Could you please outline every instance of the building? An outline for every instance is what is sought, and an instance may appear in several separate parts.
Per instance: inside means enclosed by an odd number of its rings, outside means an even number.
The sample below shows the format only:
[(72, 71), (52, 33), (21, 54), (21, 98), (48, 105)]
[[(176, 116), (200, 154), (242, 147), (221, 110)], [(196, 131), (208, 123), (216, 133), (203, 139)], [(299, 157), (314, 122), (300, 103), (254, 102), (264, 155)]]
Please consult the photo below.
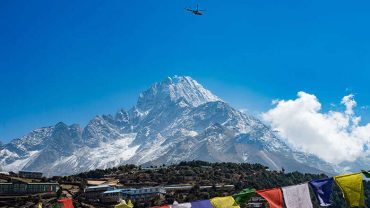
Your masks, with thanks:
[(264, 199), (261, 197), (255, 196), (257, 197), (252, 197), (248, 203), (247, 203), (246, 207), (249, 208), (264, 208), (266, 207), (266, 203), (265, 199)]
[(9, 173), (7, 172), (0, 172), (0, 182), (8, 182), (6, 181), (10, 180), (11, 177)]
[(148, 200), (152, 199), (156, 197), (161, 197), (164, 193), (165, 195), (166, 191), (164, 188), (160, 187), (146, 187), (148, 188), (133, 189), (124, 193), (124, 198), (126, 199), (130, 199), (135, 201)]
[(42, 174), (43, 176), (42, 172), (38, 172), (26, 171), (19, 171), (18, 173), (19, 177), (24, 178), (38, 179), (42, 178)]
[(8, 172), (1, 172), (0, 170), (0, 175), (4, 175), (9, 176), (11, 174)]
[[(190, 184), (178, 184), (174, 185), (169, 185), (162, 187), (167, 191), (186, 191), (190, 190), (195, 187), (194, 186)], [(233, 190), (235, 188), (234, 185), (206, 185), (202, 186), (199, 186), (199, 189), (214, 189), (212, 188), (221, 189)]]
[(18, 179), (14, 179), (10, 182), (0, 183), (0, 195), (10, 195), (27, 194), (48, 193), (56, 193), (60, 188), (59, 184), (57, 183), (50, 182), (46, 183), (40, 182), (32, 182), (24, 180)]
[(120, 201), (120, 200), (125, 198), (125, 193), (131, 190), (132, 189), (112, 189), (114, 190), (109, 190), (102, 193), (101, 193), (100, 197), (100, 201), (104, 203), (116, 203)]
[(93, 186), (87, 187), (84, 189), (84, 193), (86, 198), (87, 199), (91, 201), (92, 200), (98, 200), (101, 194), (102, 193), (106, 191), (113, 190), (113, 189), (114, 188), (109, 185), (99, 185), (97, 186)]
[(126, 200), (130, 199), (134, 201), (150, 200), (156, 197), (160, 197), (164, 194), (166, 193), (165, 189), (161, 187), (149, 187), (145, 188), (141, 188), (139, 189), (134, 188), (120, 189), (109, 190), (102, 193), (100, 197), (101, 202), (106, 203), (115, 203), (120, 201), (120, 199), (124, 199)]
[(189, 184), (177, 184), (175, 185), (169, 185), (162, 187), (167, 191), (188, 191), (192, 189), (193, 187), (193, 185)]
[(105, 185), (109, 185), (113, 187), (116, 187), (120, 185), (118, 179), (111, 178), (107, 178), (103, 180), (99, 179), (95, 180), (87, 180), (86, 182), (88, 186), (94, 186)]

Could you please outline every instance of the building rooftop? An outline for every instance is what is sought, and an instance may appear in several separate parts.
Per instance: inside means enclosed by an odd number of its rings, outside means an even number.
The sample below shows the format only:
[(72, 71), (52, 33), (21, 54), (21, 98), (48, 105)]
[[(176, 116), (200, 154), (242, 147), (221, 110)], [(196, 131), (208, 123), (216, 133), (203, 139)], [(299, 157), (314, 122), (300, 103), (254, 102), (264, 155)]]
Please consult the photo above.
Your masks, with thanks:
[[(161, 192), (165, 193), (165, 190), (162, 188), (162, 190), (160, 190), (161, 188), (159, 187), (148, 187), (146, 188), (142, 188), (138, 189), (136, 188), (118, 189), (108, 190), (104, 192), (103, 193), (103, 194), (116, 193), (123, 193), (131, 195), (145, 194), (152, 193), (156, 193), (158, 192), (163, 193)], [(156, 189), (158, 190), (153, 190)]]
[(87, 184), (90, 185), (96, 186), (104, 184), (108, 181), (105, 180), (87, 180)]
[(91, 189), (100, 188), (111, 187), (108, 185), (103, 184), (105, 185), (90, 186), (85, 188)]
[(96, 186), (105, 184), (106, 185), (117, 186), (119, 182), (119, 180), (117, 179), (107, 178), (109, 179), (101, 180), (87, 180), (87, 184), (90, 185)]
[(107, 189), (114, 189), (109, 185), (99, 185), (97, 186), (90, 186), (85, 188), (84, 190), (85, 192), (89, 192), (92, 191), (106, 188)]
[(59, 183), (55, 182), (32, 182), (28, 184), (46, 184), (55, 185), (59, 185)]
[(12, 182), (17, 182), (26, 183), (30, 183), (34, 180), (30, 179), (17, 177), (12, 177), (10, 178)]
[(20, 173), (33, 173), (42, 174), (42, 172), (32, 171), (21, 170), (17, 172)]
[(116, 189), (110, 190), (103, 192), (103, 194), (114, 193), (123, 192), (121, 193), (126, 193), (133, 190), (137, 190), (139, 189), (130, 188), (128, 189)]

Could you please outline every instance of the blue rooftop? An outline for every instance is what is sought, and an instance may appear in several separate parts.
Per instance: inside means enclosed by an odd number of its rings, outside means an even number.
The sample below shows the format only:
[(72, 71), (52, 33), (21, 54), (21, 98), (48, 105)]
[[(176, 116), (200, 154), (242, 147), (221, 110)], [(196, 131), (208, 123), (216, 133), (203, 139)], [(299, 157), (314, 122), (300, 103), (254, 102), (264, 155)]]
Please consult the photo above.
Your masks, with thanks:
[(118, 189), (108, 190), (102, 193), (104, 194), (113, 193), (118, 193), (119, 192), (124, 193), (129, 192), (133, 190), (138, 190), (136, 189), (131, 188), (129, 189)]

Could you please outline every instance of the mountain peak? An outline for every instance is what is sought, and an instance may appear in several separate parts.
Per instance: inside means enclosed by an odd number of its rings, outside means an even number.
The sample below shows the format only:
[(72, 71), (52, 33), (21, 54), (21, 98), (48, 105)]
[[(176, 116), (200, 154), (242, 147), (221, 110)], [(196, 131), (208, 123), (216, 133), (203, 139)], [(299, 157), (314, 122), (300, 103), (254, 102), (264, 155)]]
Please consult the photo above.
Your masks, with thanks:
[(206, 89), (195, 80), (188, 76), (174, 76), (172, 77), (168, 77), (160, 82), (153, 84), (149, 89), (145, 91), (140, 94), (138, 99), (137, 106), (140, 110), (149, 110), (152, 106), (160, 104), (165, 104), (169, 102), (175, 102), (181, 99), (185, 101), (189, 105), (195, 107), (208, 102), (218, 101), (222, 100), (216, 96)]
[(24, 169), (44, 172), (47, 175), (66, 175), (98, 168), (102, 169), (125, 164), (153, 165), (175, 163), (188, 160), (200, 160), (226, 162), (240, 162), (261, 163), (277, 170), (284, 166), (288, 170), (296, 170), (300, 168), (309, 171), (317, 171), (316, 167), (321, 167), (331, 173), (331, 166), (316, 158), (308, 158), (301, 154), (295, 153), (278, 138), (273, 133), (270, 129), (257, 119), (244, 115), (218, 98), (189, 76), (172, 76), (154, 84), (147, 90), (140, 94), (137, 105), (128, 111), (120, 110), (114, 115), (106, 115), (96, 116), (83, 129), (76, 125), (68, 125), (62, 122), (55, 125), (34, 130), (22, 138), (16, 139), (0, 148), (0, 165), (6, 170), (17, 170)]

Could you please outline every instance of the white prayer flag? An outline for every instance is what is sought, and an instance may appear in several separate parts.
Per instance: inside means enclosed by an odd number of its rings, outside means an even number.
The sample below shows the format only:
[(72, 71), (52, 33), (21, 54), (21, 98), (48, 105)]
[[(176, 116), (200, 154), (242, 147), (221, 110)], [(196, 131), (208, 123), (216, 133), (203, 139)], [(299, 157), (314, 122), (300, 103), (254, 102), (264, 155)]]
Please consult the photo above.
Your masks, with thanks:
[(176, 200), (171, 207), (172, 208), (191, 208), (191, 203), (178, 203)]
[(312, 202), (310, 196), (308, 185), (306, 182), (305, 184), (303, 184), (291, 186), (284, 187), (282, 188), (284, 200), (287, 208), (313, 208)]

